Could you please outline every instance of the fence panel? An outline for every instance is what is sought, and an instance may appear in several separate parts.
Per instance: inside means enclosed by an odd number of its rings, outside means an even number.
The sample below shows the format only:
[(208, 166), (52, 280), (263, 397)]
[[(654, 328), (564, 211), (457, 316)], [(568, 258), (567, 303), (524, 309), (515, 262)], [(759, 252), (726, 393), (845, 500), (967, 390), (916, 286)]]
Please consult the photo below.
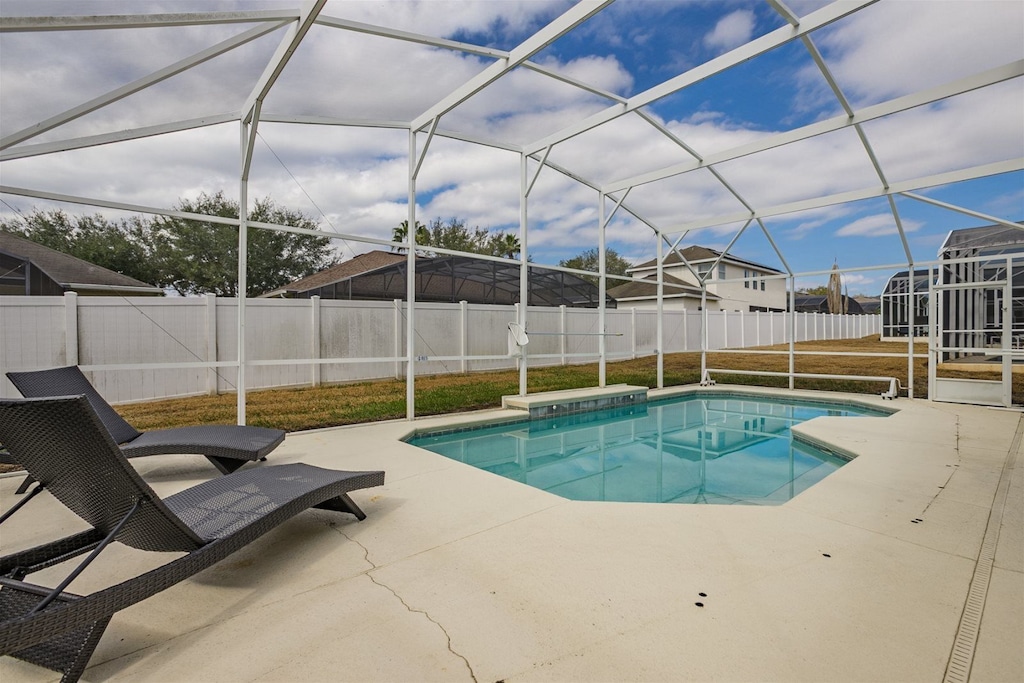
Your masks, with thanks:
[(20, 395), (6, 377), (7, 371), (67, 366), (65, 328), (65, 301), (63, 297), (36, 297), (2, 296), (0, 300), (0, 397), (16, 397)]
[[(0, 297), (0, 371), (31, 369), (76, 363), (87, 366), (174, 363), (234, 362), (237, 358), (237, 299), (84, 297)], [(247, 387), (255, 389), (405, 376), (407, 305), (388, 301), (296, 300), (255, 299), (246, 301), (247, 359)], [(515, 368), (516, 360), (507, 357), (507, 325), (518, 316), (512, 306), (420, 303), (416, 306), (416, 355), (427, 359), (417, 362), (417, 374)], [(236, 390), (237, 367), (178, 367), (165, 369), (110, 368), (87, 371), (99, 391), (113, 403)], [(531, 307), (528, 316), (530, 366), (596, 362), (599, 346), (598, 311), (594, 309)], [(708, 350), (786, 343), (791, 333), (788, 314), (708, 311)], [(657, 351), (657, 310), (624, 308), (606, 310), (606, 350), (609, 360), (649, 355)], [(796, 340), (857, 337), (880, 332), (880, 316), (796, 314)], [(703, 313), (696, 310), (664, 309), (663, 344), (665, 353), (700, 350)], [(315, 359), (359, 359), (399, 356), (403, 361), (315, 363)], [(0, 396), (17, 396), (12, 385), (1, 378)], [(473, 360), (473, 356), (503, 356), (495, 359)], [(257, 364), (292, 359), (295, 363)]]

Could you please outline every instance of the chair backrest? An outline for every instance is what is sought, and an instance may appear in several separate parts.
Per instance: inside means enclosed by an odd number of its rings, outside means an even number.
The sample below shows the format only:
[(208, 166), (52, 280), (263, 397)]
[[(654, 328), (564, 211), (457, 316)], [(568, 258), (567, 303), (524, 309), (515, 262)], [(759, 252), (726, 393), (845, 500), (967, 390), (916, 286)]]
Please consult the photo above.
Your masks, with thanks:
[(110, 434), (118, 444), (126, 443), (138, 437), (141, 433), (124, 420), (96, 390), (77, 365), (44, 370), (16, 372), (7, 372), (7, 376), (25, 398), (35, 398), (85, 395)]
[(38, 399), (0, 400), (0, 438), (16, 462), (20, 464), (56, 498), (94, 527), (107, 534), (125, 517), (138, 500), (143, 502), (115, 538), (126, 545), (144, 550), (161, 551), (191, 551), (206, 543), (168, 508), (130, 465), (85, 396), (63, 396)]

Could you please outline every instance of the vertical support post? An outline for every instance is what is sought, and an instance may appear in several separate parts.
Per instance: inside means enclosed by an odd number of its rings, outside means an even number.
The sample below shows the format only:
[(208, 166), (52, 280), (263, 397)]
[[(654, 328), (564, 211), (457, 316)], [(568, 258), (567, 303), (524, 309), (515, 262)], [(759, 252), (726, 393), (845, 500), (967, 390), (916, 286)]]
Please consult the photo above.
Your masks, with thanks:
[(65, 361), (66, 365), (79, 365), (79, 349), (78, 312), (77, 293), (72, 291), (64, 292), (65, 317)]
[(632, 332), (631, 347), (631, 359), (636, 359), (637, 355), (637, 312), (635, 307), (631, 307), (631, 328)]
[[(217, 304), (216, 295), (208, 293), (205, 297), (206, 331), (206, 361), (214, 363), (218, 360), (217, 347)], [(219, 393), (217, 367), (212, 366), (207, 369), (207, 393), (212, 396)]]
[[(657, 389), (664, 388), (664, 292), (663, 269), (663, 237), (658, 233), (657, 246), (657, 310), (656, 333), (657, 354), (656, 365), (656, 377)], [(685, 330), (686, 313), (684, 308), (683, 317), (684, 350), (686, 345)]]
[[(315, 295), (310, 298), (311, 308), (311, 358), (318, 361), (321, 357), (321, 296)], [(322, 365), (319, 363), (313, 363), (311, 369), (311, 386), (316, 387), (321, 386), (321, 373)]]
[(468, 302), (465, 300), (460, 300), (459, 304), (460, 316), (460, 371), (464, 374), (468, 372), (468, 362), (467, 358), (468, 354)]
[(409, 135), (409, 171), (408, 204), (407, 254), (406, 293), (407, 308), (406, 321), (406, 420), (413, 420), (415, 416), (415, 309), (416, 287), (416, 173), (417, 165), (416, 132), (410, 128)]
[(246, 303), (247, 281), (247, 260), (248, 182), (245, 174), (248, 139), (250, 125), (256, 125), (255, 121), (250, 124), (243, 122), (241, 126), (241, 152), (243, 173), (240, 179), (239, 200), (238, 251), (237, 302), (237, 349), (236, 420), (239, 425), (246, 425)]
[(707, 370), (708, 327), (709, 320), (707, 306), (707, 289), (706, 280), (701, 279), (701, 310), (702, 314), (701, 337), (701, 381), (703, 381)]
[(746, 326), (745, 322), (746, 316), (746, 312), (742, 311), (739, 311), (740, 325), (740, 335), (741, 339), (740, 344), (741, 348), (745, 347), (747, 346), (746, 331)]
[[(915, 362), (914, 353), (915, 329), (916, 316), (915, 277), (914, 262), (910, 259), (908, 262), (909, 289), (908, 304), (907, 308), (908, 316), (907, 320), (908, 324), (907, 370), (908, 380), (908, 398), (913, 398), (914, 390), (914, 366)], [(929, 286), (931, 290), (931, 267), (928, 268)], [(929, 385), (929, 392), (931, 392), (931, 382)]]
[(722, 346), (719, 348), (729, 348), (728, 327), (728, 309), (722, 309), (721, 313), (723, 336)]
[(567, 365), (567, 360), (566, 356), (567, 352), (567, 306), (563, 304), (559, 306), (560, 320), (560, 345), (561, 365)]
[(789, 387), (791, 390), (795, 388), (795, 348), (796, 326), (795, 293), (795, 277), (790, 274), (789, 281), (789, 320), (790, 324), (789, 345), (788, 349)]
[(1011, 352), (1012, 320), (1012, 290), (1013, 280), (1012, 257), (1007, 255), (1005, 266), (1005, 282), (1003, 288), (1003, 292), (1001, 309), (1002, 321), (1001, 329), (1002, 333), (1001, 349), (1003, 354), (1001, 358), (1002, 364), (1002, 376), (1003, 406), (1009, 409), (1012, 405), (1012, 359)]
[(394, 363), (394, 376), (397, 381), (402, 378), (400, 357), (402, 354), (402, 307), (403, 303), (401, 299), (393, 299), (393, 326), (394, 332), (393, 351), (393, 355), (396, 359)]
[[(528, 259), (528, 196), (529, 188), (527, 176), (527, 156), (524, 152), (520, 159), (520, 224), (519, 228), (520, 250), (520, 305), (518, 309), (518, 321), (523, 330), (527, 330), (527, 309), (529, 304)], [(521, 357), (519, 361), (519, 396), (526, 396), (528, 389), (528, 368), (526, 347), (523, 347)]]
[(598, 241), (599, 263), (599, 285), (598, 330), (600, 334), (598, 338), (599, 354), (599, 370), (598, 387), (606, 387), (607, 370), (606, 343), (606, 229), (605, 223), (606, 219), (605, 195), (602, 191), (599, 195), (599, 226)]
[[(929, 266), (928, 287), (928, 306), (929, 314), (928, 329), (929, 333), (928, 342), (928, 399), (934, 402), (936, 395), (937, 366), (942, 354), (937, 350), (942, 338), (939, 328), (940, 323), (939, 308), (936, 293), (934, 278), (932, 274), (932, 266)], [(913, 340), (912, 318), (908, 318), (908, 334)], [(910, 344), (912, 349), (912, 340)]]

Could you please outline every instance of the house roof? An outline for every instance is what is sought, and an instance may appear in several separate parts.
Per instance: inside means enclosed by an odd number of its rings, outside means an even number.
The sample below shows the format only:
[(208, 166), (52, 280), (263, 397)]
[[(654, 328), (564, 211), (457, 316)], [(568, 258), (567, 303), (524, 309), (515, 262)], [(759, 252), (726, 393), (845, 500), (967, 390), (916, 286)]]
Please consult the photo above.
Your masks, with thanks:
[(9, 232), (0, 231), (0, 251), (13, 257), (31, 262), (33, 267), (41, 271), (66, 290), (112, 290), (118, 292), (143, 293), (163, 293), (162, 289), (147, 283), (50, 248)]
[(939, 256), (953, 252), (967, 250), (982, 250), (986, 253), (996, 253), (1024, 251), (1024, 228), (1014, 228), (1001, 225), (991, 225), (950, 231), (939, 251)]
[(364, 273), (407, 260), (407, 255), (376, 250), (359, 255), (272, 291), (259, 295), (263, 297), (272, 297), (303, 292), (325, 286)]
[[(474, 303), (511, 304), (519, 301), (521, 268), (519, 262), (505, 262), (468, 256), (450, 256), (424, 257), (416, 258), (416, 298), (421, 301), (467, 301)], [(406, 284), (407, 256), (375, 250), (260, 296), (301, 296), (313, 293), (330, 298), (373, 300), (405, 299), (407, 293)], [(530, 265), (528, 269), (529, 301), (531, 305), (597, 306), (599, 294), (598, 287), (590, 281), (573, 274)], [(609, 304), (614, 307), (614, 299), (608, 298)]]
[[(641, 280), (625, 283), (609, 289), (607, 294), (617, 300), (657, 298), (657, 287), (656, 276), (647, 276)], [(664, 285), (664, 297), (686, 297), (701, 298), (701, 289), (672, 276), (667, 274), (663, 274)], [(708, 300), (717, 300), (721, 297), (709, 292), (707, 296)]]
[[(686, 261), (692, 264), (716, 260), (723, 253), (710, 248), (693, 245), (680, 250)], [(723, 262), (754, 267), (767, 273), (781, 273), (783, 272), (769, 266), (728, 254), (724, 257)], [(657, 268), (657, 259), (655, 258), (630, 268), (628, 272)], [(664, 265), (676, 265), (682, 263), (679, 254), (673, 250), (664, 260)]]

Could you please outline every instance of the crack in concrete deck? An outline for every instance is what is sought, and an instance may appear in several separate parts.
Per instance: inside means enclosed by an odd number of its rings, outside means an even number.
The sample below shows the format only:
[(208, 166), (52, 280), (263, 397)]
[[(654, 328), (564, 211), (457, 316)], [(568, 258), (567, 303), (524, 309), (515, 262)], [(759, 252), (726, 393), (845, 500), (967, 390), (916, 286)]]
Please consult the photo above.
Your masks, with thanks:
[(346, 534), (332, 523), (328, 525), (348, 540), (360, 547), (364, 553), (364, 560), (372, 568), (363, 573), (374, 584), (383, 588), (389, 592), (405, 607), (408, 612), (420, 614), (433, 624), (438, 627), (445, 637), (448, 651), (464, 663), (473, 682), (479, 683), (471, 664), (467, 658), (453, 648), (451, 637), (444, 626), (426, 611), (412, 607), (393, 588), (377, 579), (370, 573), (379, 567), (369, 557), (369, 549), (357, 540)]

